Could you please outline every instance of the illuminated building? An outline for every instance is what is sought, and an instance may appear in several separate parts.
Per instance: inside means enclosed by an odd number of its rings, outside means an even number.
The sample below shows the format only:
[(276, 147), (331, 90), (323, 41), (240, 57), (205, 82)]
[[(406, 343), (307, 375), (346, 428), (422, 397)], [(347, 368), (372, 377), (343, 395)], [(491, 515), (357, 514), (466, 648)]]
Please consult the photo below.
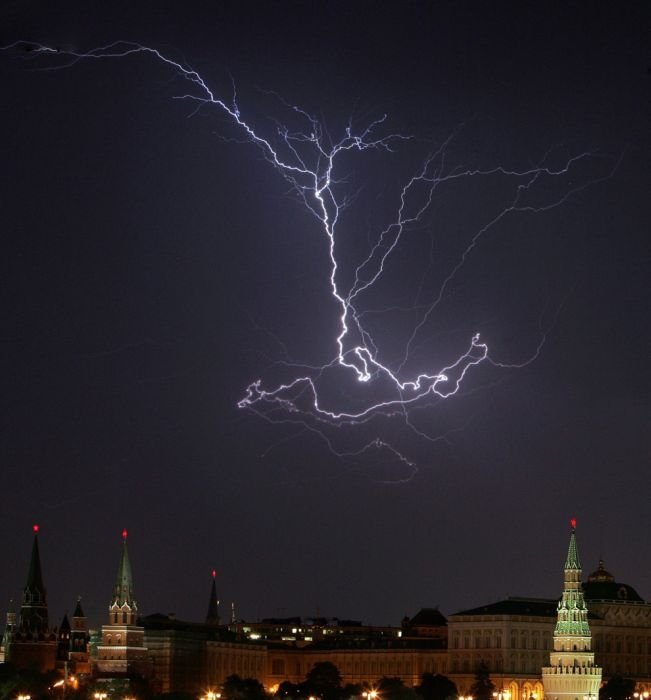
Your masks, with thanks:
[(419, 684), (423, 673), (445, 673), (447, 660), (446, 650), (428, 639), (387, 639), (380, 641), (369, 638), (357, 641), (336, 638), (329, 642), (314, 643), (304, 647), (291, 647), (269, 646), (267, 652), (267, 672), (265, 682), (268, 688), (287, 680), (296, 683), (303, 681), (314, 665), (323, 662), (333, 663), (339, 670), (343, 683), (374, 684), (383, 676), (401, 678), (406, 685), (411, 686)]
[(542, 676), (545, 695), (554, 700), (573, 700), (577, 698), (596, 698), (601, 684), (602, 669), (595, 665), (595, 660), (591, 645), (591, 633), (588, 621), (588, 610), (584, 600), (581, 578), (581, 568), (575, 534), (576, 521), (573, 519), (568, 552), (564, 569), (564, 590), (557, 608), (557, 621), (555, 626), (549, 666), (543, 667)]
[(6, 615), (6, 623), (2, 638), (0, 641), (0, 663), (4, 663), (9, 661), (9, 649), (10, 643), (16, 630), (17, 616), (16, 612), (11, 607), (13, 601), (10, 601), (10, 607)]
[(98, 675), (106, 677), (116, 677), (147, 676), (149, 668), (146, 648), (144, 644), (144, 628), (138, 624), (138, 609), (134, 594), (132, 573), (127, 548), (127, 531), (124, 529), (122, 551), (112, 598), (109, 607), (109, 623), (102, 626), (102, 640), (97, 649), (97, 657), (95, 668)]
[[(561, 599), (511, 598), (453, 614), (447, 620), (438, 609), (424, 608), (400, 627), (363, 625), (361, 621), (332, 618), (269, 618), (255, 622), (233, 621), (226, 625), (220, 624), (216, 581), (213, 573), (205, 621), (201, 623), (179, 621), (172, 615), (152, 615), (139, 619), (125, 532), (118, 572), (109, 609), (108, 623), (102, 626), (101, 639), (92, 658), (92, 671), (101, 679), (146, 676), (156, 692), (184, 692), (200, 694), (210, 687), (217, 688), (231, 674), (258, 679), (270, 690), (286, 680), (299, 684), (316, 663), (329, 662), (338, 667), (344, 683), (374, 684), (383, 676), (401, 678), (408, 686), (419, 684), (423, 673), (442, 674), (454, 681), (462, 695), (468, 694), (479, 665), (485, 663), (496, 686), (506, 700), (567, 700), (595, 694), (596, 673), (553, 670), (559, 668), (602, 669), (605, 680), (617, 674), (632, 678), (641, 692), (651, 689), (651, 604), (645, 602), (630, 585), (619, 583), (600, 560), (598, 569), (582, 584), (575, 534), (571, 534), (569, 551), (565, 563), (565, 590)], [(57, 644), (55, 635), (47, 626), (47, 608), (36, 535), (20, 614), (9, 611), (3, 645), (7, 659), (27, 663), (28, 651), (40, 659), (41, 667), (54, 667)], [(88, 625), (79, 600), (70, 624), (59, 629), (59, 657), (65, 664), (66, 650), (68, 670), (78, 675), (90, 673)], [(563, 681), (574, 674), (591, 683), (563, 690), (549, 675)], [(26, 629), (42, 629), (41, 636), (26, 638)], [(573, 636), (578, 634), (578, 641), (575, 653)]]
[[(584, 655), (576, 660), (579, 668), (585, 662), (602, 668), (604, 680), (616, 675), (632, 678), (643, 691), (651, 688), (651, 604), (645, 602), (630, 585), (616, 582), (614, 576), (605, 570), (603, 560), (585, 583), (581, 583), (581, 572), (573, 533), (566, 563), (565, 579), (572, 578), (571, 596), (566, 590), (561, 599), (512, 598), (457, 613), (448, 617), (449, 651), (449, 675), (462, 693), (467, 691), (474, 680), (474, 674), (480, 662), (486, 663), (496, 684), (501, 684), (511, 700), (528, 700), (542, 696), (563, 698), (559, 691), (543, 688), (541, 668), (549, 669), (550, 655), (556, 652), (555, 646), (573, 646), (573, 642), (556, 635), (564, 627), (558, 627), (559, 606), (566, 599), (576, 599), (577, 607), (572, 614), (582, 619), (572, 622), (576, 625), (585, 618), (592, 634), (592, 649), (583, 649)], [(594, 689), (574, 693), (573, 697), (584, 698), (596, 693)], [(552, 664), (556, 666), (560, 657), (553, 656)], [(590, 673), (581, 673), (582, 677), (590, 679)], [(588, 685), (594, 686), (594, 676)]]

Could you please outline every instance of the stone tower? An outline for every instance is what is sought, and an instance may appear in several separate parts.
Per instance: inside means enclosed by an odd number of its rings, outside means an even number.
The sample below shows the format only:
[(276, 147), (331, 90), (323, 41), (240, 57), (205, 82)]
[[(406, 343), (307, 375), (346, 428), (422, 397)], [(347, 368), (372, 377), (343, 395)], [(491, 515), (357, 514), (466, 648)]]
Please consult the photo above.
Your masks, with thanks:
[(98, 647), (96, 667), (99, 675), (111, 677), (130, 677), (136, 675), (147, 675), (147, 651), (144, 645), (144, 628), (138, 625), (138, 607), (134, 596), (132, 572), (127, 549), (127, 530), (122, 532), (123, 542), (122, 551), (112, 598), (109, 607), (109, 623), (102, 626), (102, 641)]
[(49, 621), (46, 589), (43, 581), (38, 540), (39, 526), (34, 524), (33, 529), (34, 536), (27, 581), (23, 591), (22, 602), (15, 629), (9, 647), (8, 660), (17, 668), (34, 668), (41, 672), (53, 670), (56, 664), (57, 640), (56, 635), (49, 629)]
[(87, 617), (85, 615), (81, 603), (81, 598), (78, 598), (72, 619), (69, 656), (73, 669), (76, 674), (86, 674), (90, 673), (90, 656), (88, 646), (90, 637), (89, 634)]
[(557, 619), (553, 639), (553, 650), (550, 655), (550, 666), (542, 668), (542, 677), (546, 700), (597, 700), (602, 676), (602, 669), (594, 664), (594, 654), (591, 649), (591, 633), (588, 622), (588, 611), (584, 601), (581, 579), (581, 567), (576, 540), (576, 520), (572, 519), (570, 541), (564, 571), (564, 591), (557, 608)]

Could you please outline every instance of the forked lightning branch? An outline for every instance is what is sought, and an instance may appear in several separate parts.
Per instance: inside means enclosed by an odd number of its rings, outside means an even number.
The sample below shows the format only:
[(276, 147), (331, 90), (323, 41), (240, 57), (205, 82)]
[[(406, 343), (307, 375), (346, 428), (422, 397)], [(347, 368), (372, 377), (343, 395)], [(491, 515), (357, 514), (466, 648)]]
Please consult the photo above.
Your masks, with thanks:
[[(346, 153), (348, 168), (351, 155), (380, 150), (389, 160), (410, 136), (388, 132), (386, 115), (356, 130), (351, 123), (345, 125), (336, 141), (322, 122), (299, 106), (283, 103), (305, 127), (296, 131), (280, 124), (263, 134), (254, 126), (255, 120), (244, 115), (235, 92), (227, 99), (216, 94), (197, 71), (153, 48), (132, 43), (118, 42), (85, 52), (62, 51), (41, 45), (29, 45), (30, 56), (50, 57), (56, 62), (50, 69), (70, 66), (78, 61), (147, 58), (160, 62), (188, 84), (188, 91), (173, 98), (193, 102), (193, 110), (212, 108), (228, 119), (246, 142), (258, 148), (270, 166), (286, 181), (308, 211), (315, 218), (326, 241), (328, 254), (322, 265), (327, 267), (330, 294), (337, 310), (337, 333), (331, 340), (331, 360), (327, 365), (302, 372), (286, 383), (268, 387), (260, 378), (250, 383), (238, 405), (272, 421), (302, 423), (325, 439), (332, 452), (342, 455), (324, 429), (366, 422), (379, 415), (406, 414), (409, 408), (427, 401), (428, 397), (446, 399), (457, 393), (475, 366), (485, 362), (508, 367), (491, 359), (488, 345), (477, 333), (468, 339), (465, 350), (444, 365), (409, 377), (405, 371), (416, 336), (442, 301), (446, 290), (484, 235), (514, 212), (540, 212), (558, 206), (583, 185), (566, 189), (533, 206), (527, 196), (541, 180), (565, 176), (591, 153), (582, 152), (566, 160), (560, 167), (552, 168), (545, 163), (519, 171), (497, 166), (487, 170), (446, 167), (445, 154), (446, 143), (433, 153), (424, 154), (420, 167), (394, 192), (394, 213), (370, 238), (369, 249), (346, 285), (340, 272), (342, 261), (338, 237), (345, 224), (345, 210), (354, 201), (344, 187), (340, 166)], [(365, 324), (359, 303), (381, 281), (388, 261), (399, 248), (405, 232), (426, 219), (439, 186), (472, 178), (499, 178), (510, 193), (500, 211), (479, 225), (468, 237), (468, 243), (448, 269), (435, 295), (423, 308), (396, 367), (381, 361), (382, 353), (370, 328)], [(340, 368), (339, 378), (369, 389), (366, 403), (332, 405), (322, 397), (321, 384), (327, 369)], [(386, 448), (407, 465), (412, 463), (379, 436), (366, 443), (356, 454), (370, 448)], [(4, 49), (26, 47), (21, 41)], [(532, 361), (540, 349), (534, 354), (519, 365)], [(378, 386), (384, 394), (378, 399)]]

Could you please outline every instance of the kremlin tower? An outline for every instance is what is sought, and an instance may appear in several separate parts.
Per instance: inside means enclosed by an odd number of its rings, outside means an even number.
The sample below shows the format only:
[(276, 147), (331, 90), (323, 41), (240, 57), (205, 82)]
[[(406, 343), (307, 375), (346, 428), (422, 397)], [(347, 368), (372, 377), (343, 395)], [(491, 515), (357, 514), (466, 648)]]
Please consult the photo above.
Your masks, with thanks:
[(219, 601), (216, 588), (216, 570), (213, 569), (212, 574), (212, 582), (209, 600), (209, 604), (205, 622), (206, 625), (215, 626), (219, 626), (220, 622), (219, 609)]
[(602, 669), (594, 664), (594, 653), (591, 649), (591, 633), (588, 622), (588, 612), (584, 599), (581, 580), (581, 569), (576, 540), (576, 520), (572, 519), (570, 541), (564, 569), (564, 591), (557, 608), (557, 620), (553, 637), (553, 650), (550, 655), (550, 666), (542, 668), (542, 678), (546, 700), (597, 700), (602, 676)]
[(96, 667), (98, 674), (107, 677), (130, 677), (136, 675), (145, 675), (147, 667), (147, 650), (144, 645), (144, 628), (138, 625), (138, 607), (134, 596), (132, 572), (127, 549), (127, 530), (122, 533), (123, 541), (122, 552), (112, 598), (109, 607), (109, 623), (102, 626), (102, 640), (99, 646)]
[(27, 580), (23, 590), (22, 603), (16, 626), (5, 641), (6, 653), (9, 661), (17, 668), (25, 668), (32, 667), (42, 672), (53, 670), (56, 664), (57, 646), (57, 635), (50, 630), (46, 589), (43, 582), (38, 539), (39, 525), (33, 525), (34, 537)]

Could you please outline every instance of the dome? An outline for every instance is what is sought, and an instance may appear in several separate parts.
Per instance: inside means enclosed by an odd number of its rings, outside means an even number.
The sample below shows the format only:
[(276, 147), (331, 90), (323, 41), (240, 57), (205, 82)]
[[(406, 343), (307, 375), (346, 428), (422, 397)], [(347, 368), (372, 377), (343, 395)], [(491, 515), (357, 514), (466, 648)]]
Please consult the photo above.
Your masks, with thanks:
[(603, 560), (599, 560), (599, 565), (597, 570), (588, 576), (587, 582), (583, 584), (585, 601), (601, 601), (634, 602), (639, 603), (644, 602), (634, 588), (627, 584), (616, 582), (614, 576), (609, 572), (605, 568)]
[(604, 561), (600, 558), (598, 569), (592, 573), (588, 577), (588, 583), (597, 582), (614, 582), (615, 580), (613, 575), (605, 569), (604, 565)]

